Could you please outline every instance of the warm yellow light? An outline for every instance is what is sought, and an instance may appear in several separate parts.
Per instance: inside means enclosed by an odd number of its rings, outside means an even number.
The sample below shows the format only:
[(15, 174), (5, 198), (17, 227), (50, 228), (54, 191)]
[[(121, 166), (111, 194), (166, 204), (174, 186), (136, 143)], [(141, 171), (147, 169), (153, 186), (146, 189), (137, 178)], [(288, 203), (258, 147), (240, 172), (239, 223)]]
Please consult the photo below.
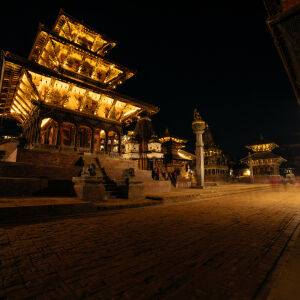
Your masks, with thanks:
[(188, 160), (192, 160), (192, 158), (184, 154), (179, 151), (178, 150), (178, 155), (184, 159)]
[(246, 175), (249, 176), (250, 176), (251, 173), (249, 169), (247, 170), (246, 171)]
[(43, 119), (41, 124), (41, 128), (42, 128), (52, 119), (50, 118), (45, 118), (47, 119)]
[(136, 108), (134, 109), (129, 111), (124, 114), (123, 117), (128, 115), (138, 110), (140, 110), (140, 108)]

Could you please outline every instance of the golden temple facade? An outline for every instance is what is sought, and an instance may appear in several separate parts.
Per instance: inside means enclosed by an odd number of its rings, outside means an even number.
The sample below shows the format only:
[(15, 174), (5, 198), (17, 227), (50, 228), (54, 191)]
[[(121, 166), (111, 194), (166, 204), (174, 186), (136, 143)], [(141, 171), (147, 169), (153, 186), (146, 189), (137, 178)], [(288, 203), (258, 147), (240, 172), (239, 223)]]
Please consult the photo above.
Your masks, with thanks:
[(76, 148), (91, 151), (120, 152), (120, 143), (123, 123), (135, 120), (141, 112), (146, 112), (150, 115), (157, 113), (159, 109), (154, 106), (116, 92), (117, 86), (133, 76), (136, 72), (105, 58), (105, 56), (117, 43), (89, 26), (60, 10), (58, 17), (51, 31), (40, 24), (37, 35), (28, 59), (25, 59), (11, 53), (2, 51), (1, 57), (0, 106), (0, 116), (17, 120), (22, 127), (27, 147), (35, 147), (39, 145), (46, 145), (51, 148)]

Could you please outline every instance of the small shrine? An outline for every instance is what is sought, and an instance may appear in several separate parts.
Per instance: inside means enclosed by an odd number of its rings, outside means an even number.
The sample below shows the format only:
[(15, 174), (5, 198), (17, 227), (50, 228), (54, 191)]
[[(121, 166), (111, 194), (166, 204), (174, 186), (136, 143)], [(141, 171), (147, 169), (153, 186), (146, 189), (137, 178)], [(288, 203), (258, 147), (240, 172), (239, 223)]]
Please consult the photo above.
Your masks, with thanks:
[(188, 140), (178, 137), (174, 135), (169, 132), (168, 127), (164, 133), (159, 139), (159, 141), (162, 145), (162, 151), (164, 155), (164, 164), (169, 172), (175, 170), (180, 170), (181, 175), (184, 176), (188, 174), (185, 174), (191, 170), (192, 163), (195, 159), (195, 155), (183, 150), (185, 147)]

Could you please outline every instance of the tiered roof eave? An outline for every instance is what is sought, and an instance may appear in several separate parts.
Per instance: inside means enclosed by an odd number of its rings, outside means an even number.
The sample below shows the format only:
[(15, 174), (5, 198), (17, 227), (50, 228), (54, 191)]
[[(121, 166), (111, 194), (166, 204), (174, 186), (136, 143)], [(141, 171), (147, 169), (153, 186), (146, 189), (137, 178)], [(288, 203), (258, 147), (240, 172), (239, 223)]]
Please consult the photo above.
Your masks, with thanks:
[[(61, 8), (60, 8), (58, 16), (52, 28), (53, 33), (54, 32), (57, 32), (59, 29), (59, 21), (60, 21), (62, 17), (64, 17), (73, 22), (83, 26), (84, 27), (95, 34), (100, 36), (103, 40), (111, 44), (112, 47), (109, 49), (111, 49), (117, 45), (117, 41), (114, 40), (110, 38), (105, 34), (102, 33), (96, 29), (87, 24), (82, 20), (81, 21), (72, 16), (67, 13)], [(104, 56), (106, 53), (103, 55)]]
[[(159, 112), (159, 108), (150, 104), (138, 100), (128, 96), (123, 95), (112, 90), (106, 89), (70, 78), (57, 73), (31, 61), (29, 61), (12, 53), (1, 51), (1, 57), (0, 100), (0, 114), (6, 117), (14, 117), (10, 113), (12, 102), (22, 73), (27, 71), (58, 80), (90, 91), (96, 93), (112, 98), (115, 102), (120, 101), (123, 103), (128, 103), (125, 105), (132, 105), (138, 108), (137, 114), (145, 110), (152, 114)], [(8, 64), (14, 66), (14, 72), (13, 77), (5, 78), (6, 70)], [(124, 122), (127, 118), (125, 118), (120, 121)], [(12, 71), (7, 70), (9, 75)], [(133, 117), (133, 115), (129, 115), (128, 118)], [(3, 84), (5, 80), (8, 84)], [(94, 118), (98, 116), (90, 115)], [(111, 119), (108, 121), (117, 121)], [(36, 100), (38, 100), (37, 96)]]
[(61, 73), (74, 73), (70, 76), (82, 76), (86, 80), (90, 81), (90, 80), (94, 81), (96, 85), (102, 85), (110, 88), (114, 86), (114, 84), (119, 84), (129, 79), (135, 75), (137, 71), (124, 66), (120, 64), (115, 62), (87, 49), (84, 47), (69, 40), (68, 40), (61, 36), (59, 36), (48, 29), (42, 24), (40, 24), (34, 43), (29, 55), (29, 59), (37, 62), (43, 53), (42, 53), (45, 42), (42, 33), (46, 33), (47, 39), (56, 41), (57, 42), (73, 48), (76, 51), (78, 51), (91, 57), (105, 65), (108, 65), (114, 69), (120, 71), (122, 75), (121, 82), (118, 77), (113, 78), (109, 84), (113, 84), (110, 86), (97, 80), (94, 80), (86, 76), (79, 74), (78, 72), (66, 70), (59, 65), (59, 69)]

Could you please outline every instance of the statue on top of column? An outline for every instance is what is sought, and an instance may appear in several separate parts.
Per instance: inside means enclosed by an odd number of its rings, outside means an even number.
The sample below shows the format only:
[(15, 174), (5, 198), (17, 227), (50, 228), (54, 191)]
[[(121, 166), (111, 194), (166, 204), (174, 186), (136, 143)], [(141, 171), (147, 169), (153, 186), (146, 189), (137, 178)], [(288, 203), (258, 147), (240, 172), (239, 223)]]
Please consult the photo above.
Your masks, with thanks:
[(194, 121), (201, 120), (201, 117), (197, 109), (195, 107), (194, 112)]

